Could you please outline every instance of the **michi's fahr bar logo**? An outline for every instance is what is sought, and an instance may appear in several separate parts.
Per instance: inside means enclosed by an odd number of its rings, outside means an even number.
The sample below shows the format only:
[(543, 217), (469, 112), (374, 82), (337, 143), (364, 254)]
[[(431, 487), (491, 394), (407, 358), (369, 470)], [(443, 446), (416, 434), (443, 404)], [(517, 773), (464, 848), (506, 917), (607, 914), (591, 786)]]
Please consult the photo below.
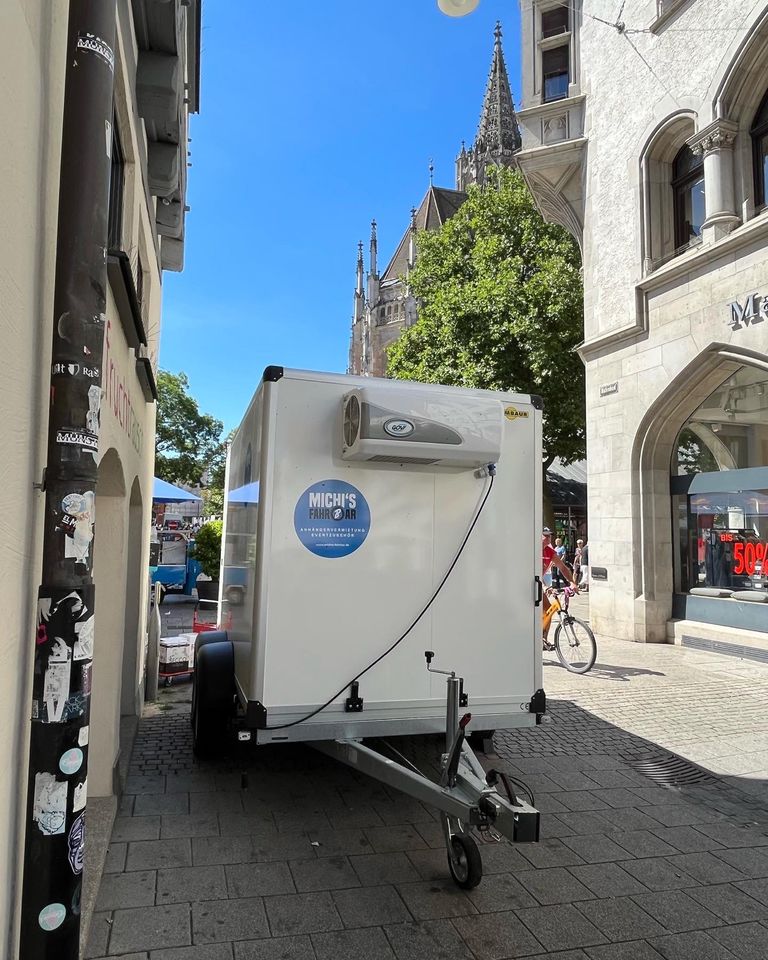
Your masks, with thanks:
[(297, 537), (303, 546), (317, 557), (326, 558), (338, 558), (347, 556), (359, 549), (367, 537), (371, 523), (370, 508), (362, 492), (347, 482), (334, 479), (327, 479), (313, 484), (300, 495), (294, 510), (294, 526)]
[(357, 516), (357, 493), (346, 493), (314, 492), (309, 494), (309, 520), (332, 520), (338, 522), (342, 520), (355, 520)]

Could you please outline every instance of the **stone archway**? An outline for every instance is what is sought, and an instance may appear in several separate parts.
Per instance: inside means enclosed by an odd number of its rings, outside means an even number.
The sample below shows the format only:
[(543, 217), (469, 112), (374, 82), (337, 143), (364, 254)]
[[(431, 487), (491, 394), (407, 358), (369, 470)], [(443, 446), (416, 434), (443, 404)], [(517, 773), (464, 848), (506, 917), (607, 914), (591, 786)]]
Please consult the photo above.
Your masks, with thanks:
[(114, 772), (119, 750), (120, 693), (125, 621), (126, 515), (126, 491), (122, 465), (117, 451), (111, 447), (101, 458), (96, 489), (96, 515), (94, 561), (93, 571), (96, 601), (94, 635), (93, 689), (91, 704), (90, 733), (89, 796), (111, 796), (115, 791)]
[(713, 343), (682, 369), (648, 410), (636, 433), (632, 454), (632, 493), (636, 506), (633, 512), (633, 541), (636, 546), (633, 571), (635, 603), (635, 639), (642, 642), (666, 642), (667, 622), (671, 619), (674, 588), (672, 554), (672, 512), (670, 490), (670, 470), (675, 441), (684, 424), (720, 383), (743, 366), (756, 366), (768, 371), (768, 359), (761, 354), (722, 343)]
[(140, 712), (140, 689), (139, 666), (141, 661), (140, 646), (142, 639), (139, 634), (143, 591), (147, 573), (142, 567), (142, 550), (144, 537), (143, 520), (143, 500), (138, 476), (132, 483), (128, 508), (127, 542), (125, 578), (125, 616), (121, 679), (120, 710), (121, 716), (137, 716)]

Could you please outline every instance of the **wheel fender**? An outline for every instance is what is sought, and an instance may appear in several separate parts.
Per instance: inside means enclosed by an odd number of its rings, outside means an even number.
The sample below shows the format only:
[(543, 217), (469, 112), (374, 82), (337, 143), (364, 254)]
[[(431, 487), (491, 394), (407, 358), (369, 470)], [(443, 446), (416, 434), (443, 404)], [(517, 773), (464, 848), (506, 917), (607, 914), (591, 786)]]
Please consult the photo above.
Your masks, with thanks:
[(234, 690), (234, 652), (232, 642), (227, 639), (207, 639), (205, 643), (196, 646), (195, 667), (195, 687), (194, 694), (201, 709), (207, 713), (211, 711), (219, 712), (229, 710), (232, 705)]
[(195, 654), (202, 647), (211, 643), (226, 641), (228, 642), (228, 635), (226, 631), (205, 631), (197, 635), (195, 642)]

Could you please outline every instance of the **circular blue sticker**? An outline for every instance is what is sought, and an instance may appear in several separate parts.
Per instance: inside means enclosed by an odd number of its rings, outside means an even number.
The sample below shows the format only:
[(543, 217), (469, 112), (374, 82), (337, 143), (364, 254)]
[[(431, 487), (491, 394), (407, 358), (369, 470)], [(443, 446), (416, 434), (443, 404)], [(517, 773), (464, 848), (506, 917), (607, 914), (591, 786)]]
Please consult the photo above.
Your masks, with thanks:
[(303, 545), (315, 555), (325, 558), (344, 557), (356, 551), (366, 539), (370, 528), (370, 508), (363, 494), (355, 487), (343, 481), (329, 479), (314, 484), (304, 491), (297, 502), (294, 513), (294, 523), (296, 534)]

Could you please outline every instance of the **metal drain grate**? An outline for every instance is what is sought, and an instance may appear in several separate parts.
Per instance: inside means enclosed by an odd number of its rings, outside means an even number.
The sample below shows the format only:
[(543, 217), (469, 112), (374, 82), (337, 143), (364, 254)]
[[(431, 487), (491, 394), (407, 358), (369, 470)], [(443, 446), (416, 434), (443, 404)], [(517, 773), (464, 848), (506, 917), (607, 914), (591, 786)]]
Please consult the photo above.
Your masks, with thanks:
[(654, 782), (661, 785), (684, 785), (716, 782), (716, 778), (712, 775), (699, 767), (679, 757), (672, 755), (660, 755), (652, 757), (639, 758), (633, 757), (621, 757), (625, 763)]
[(750, 659), (768, 664), (768, 649), (752, 647), (688, 635), (682, 635), (681, 646), (699, 650), (742, 659)]

